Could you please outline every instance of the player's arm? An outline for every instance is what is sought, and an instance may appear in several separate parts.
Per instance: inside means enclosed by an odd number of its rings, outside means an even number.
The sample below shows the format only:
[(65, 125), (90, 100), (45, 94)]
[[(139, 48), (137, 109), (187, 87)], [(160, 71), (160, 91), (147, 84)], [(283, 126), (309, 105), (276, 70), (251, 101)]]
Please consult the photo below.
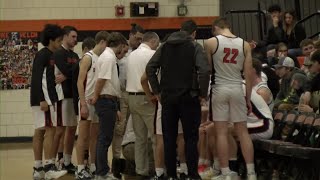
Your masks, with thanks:
[(244, 68), (244, 75), (246, 82), (246, 99), (247, 105), (248, 105), (252, 104), (250, 103), (252, 88), (252, 80), (253, 82), (252, 75), (251, 77), (253, 67), (252, 66), (252, 60), (251, 49), (249, 43), (245, 41), (244, 46), (245, 55)]
[(66, 61), (64, 54), (59, 51), (58, 51), (53, 54), (53, 58), (55, 62), (55, 64), (61, 72), (67, 79), (71, 79), (72, 77), (72, 68), (68, 67), (70, 66)]
[(213, 50), (216, 51), (217, 47), (217, 39), (215, 38), (211, 38), (207, 40), (204, 43), (204, 47), (208, 61), (210, 69), (212, 72), (213, 64), (212, 65), (213, 61), (212, 55), (214, 54)]
[(153, 93), (156, 95), (160, 94), (161, 91), (159, 82), (157, 76), (157, 72), (160, 67), (161, 60), (162, 48), (164, 44), (160, 46), (154, 54), (148, 63), (145, 71), (150, 84), (152, 89), (153, 89)]
[(257, 91), (257, 95), (258, 93), (264, 100), (267, 104), (268, 104), (268, 103), (270, 99), (270, 93), (268, 89), (263, 87), (261, 88)]
[(91, 64), (91, 57), (87, 55), (85, 55), (82, 59), (80, 63), (79, 64), (79, 74), (77, 82), (77, 86), (79, 95), (80, 103), (82, 106), (86, 104), (85, 95), (84, 82), (86, 78), (87, 73), (90, 68)]

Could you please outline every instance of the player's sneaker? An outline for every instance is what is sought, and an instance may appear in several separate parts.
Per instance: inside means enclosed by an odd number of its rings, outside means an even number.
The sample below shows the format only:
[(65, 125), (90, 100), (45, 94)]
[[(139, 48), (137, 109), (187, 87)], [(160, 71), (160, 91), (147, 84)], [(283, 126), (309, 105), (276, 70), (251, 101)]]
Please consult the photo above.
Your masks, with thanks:
[(66, 170), (69, 174), (75, 174), (76, 170), (77, 172), (77, 167), (75, 166), (71, 163), (69, 165), (65, 165), (63, 162), (62, 166), (62, 170)]
[(93, 179), (93, 178), (90, 172), (85, 168), (86, 169), (82, 169), (80, 172), (76, 172), (75, 175), (77, 180), (89, 180)]
[(210, 179), (219, 175), (220, 175), (220, 171), (215, 169), (211, 167), (209, 168), (205, 171), (199, 174), (202, 179), (205, 180), (210, 180)]
[(222, 174), (218, 176), (211, 178), (211, 180), (238, 180), (239, 178), (237, 173), (232, 171), (226, 175), (222, 175)]
[(153, 178), (153, 180), (164, 180), (165, 178), (163, 173), (161, 176), (159, 176), (155, 175)]
[(65, 175), (66, 173), (67, 175), (67, 171), (65, 170), (58, 170), (54, 164), (49, 164), (51, 165), (46, 165), (44, 169), (45, 171), (45, 180), (47, 180), (56, 179), (61, 177)]
[(114, 177), (112, 173), (110, 172), (108, 173), (107, 174), (103, 176), (99, 176), (97, 175), (95, 176), (95, 180), (120, 180), (118, 178)]
[(203, 164), (204, 165), (199, 165), (198, 168), (198, 173), (201, 173), (205, 171), (208, 167), (207, 165)]
[(34, 171), (33, 172), (33, 180), (40, 180), (44, 179), (45, 174), (43, 168), (44, 167), (41, 167), (37, 168), (33, 167)]

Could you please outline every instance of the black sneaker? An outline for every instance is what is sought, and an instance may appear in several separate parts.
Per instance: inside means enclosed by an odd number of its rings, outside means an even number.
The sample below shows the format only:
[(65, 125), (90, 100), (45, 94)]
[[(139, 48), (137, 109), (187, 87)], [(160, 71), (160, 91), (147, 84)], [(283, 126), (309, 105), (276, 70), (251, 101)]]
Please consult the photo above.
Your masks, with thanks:
[(76, 172), (76, 179), (79, 180), (89, 180), (93, 179), (93, 178), (89, 171), (86, 170), (88, 169), (83, 169), (79, 172)]
[(40, 180), (44, 179), (45, 174), (44, 173), (43, 167), (41, 167), (37, 168), (33, 167), (34, 171), (33, 172), (33, 179), (36, 180)]
[(70, 174), (76, 174), (74, 173), (78, 170), (77, 169), (71, 162), (69, 165), (66, 166), (63, 162), (62, 166), (62, 170), (68, 170), (66, 171)]
[(188, 177), (185, 173), (181, 173), (179, 179), (182, 180), (187, 180), (188, 178)]

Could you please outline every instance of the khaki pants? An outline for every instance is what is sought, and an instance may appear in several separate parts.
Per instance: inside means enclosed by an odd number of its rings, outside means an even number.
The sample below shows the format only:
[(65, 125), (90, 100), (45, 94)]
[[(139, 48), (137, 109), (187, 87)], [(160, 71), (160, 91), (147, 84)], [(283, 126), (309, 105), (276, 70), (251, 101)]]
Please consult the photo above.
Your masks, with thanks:
[(129, 103), (129, 107), (132, 117), (133, 126), (134, 132), (136, 136), (135, 148), (135, 152), (140, 152), (135, 154), (136, 173), (142, 175), (149, 176), (149, 162), (150, 158), (148, 154), (148, 148), (150, 148), (148, 145), (148, 137), (150, 137), (152, 144), (153, 151), (155, 146), (154, 129), (154, 121), (155, 107), (148, 99), (145, 95), (129, 95), (128, 101)]

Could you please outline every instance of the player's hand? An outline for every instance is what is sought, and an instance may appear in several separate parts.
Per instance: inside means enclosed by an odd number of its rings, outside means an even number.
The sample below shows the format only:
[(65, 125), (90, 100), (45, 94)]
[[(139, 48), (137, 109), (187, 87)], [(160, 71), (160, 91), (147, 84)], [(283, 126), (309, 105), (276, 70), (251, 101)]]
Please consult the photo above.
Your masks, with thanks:
[(161, 104), (161, 95), (159, 93), (158, 95), (154, 95), (159, 103)]
[(55, 80), (56, 84), (59, 84), (66, 80), (66, 78), (63, 74), (59, 74), (55, 76)]
[(48, 107), (49, 109), (47, 102), (45, 101), (41, 101), (40, 104), (40, 109), (43, 111), (48, 111)]
[(149, 100), (152, 104), (156, 105), (158, 100), (157, 101), (157, 97), (153, 95), (149, 95), (147, 96)]
[(253, 39), (250, 43), (249, 41), (249, 44), (251, 48), (252, 49), (256, 48), (257, 44)]
[(201, 107), (203, 106), (206, 107), (208, 106), (206, 98), (200, 97), (199, 98), (199, 99)]
[(89, 116), (89, 112), (88, 108), (86, 104), (82, 105), (80, 105), (80, 114), (82, 118), (87, 119)]
[(300, 106), (299, 104), (298, 110), (301, 112), (313, 112), (313, 107), (312, 109), (309, 105), (301, 104)]
[(251, 101), (250, 100), (246, 102), (247, 106), (247, 115), (248, 115), (252, 112), (252, 108)]
[(118, 121), (122, 121), (121, 112), (119, 111), (117, 111), (117, 119)]
[(89, 99), (89, 101), (88, 102), (93, 105), (96, 104), (96, 103), (98, 99), (98, 97), (94, 96), (93, 98)]

